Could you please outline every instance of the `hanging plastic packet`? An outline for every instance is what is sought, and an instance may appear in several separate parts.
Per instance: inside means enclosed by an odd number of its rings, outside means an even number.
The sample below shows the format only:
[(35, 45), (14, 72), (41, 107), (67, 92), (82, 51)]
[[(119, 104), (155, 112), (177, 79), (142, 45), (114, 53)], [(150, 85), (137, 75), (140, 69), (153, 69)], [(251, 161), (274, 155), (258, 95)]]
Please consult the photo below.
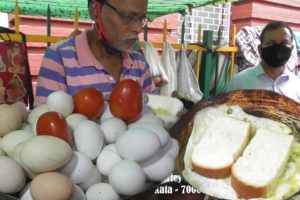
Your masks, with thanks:
[(161, 63), (164, 68), (169, 81), (168, 84), (164, 85), (160, 88), (160, 94), (164, 96), (171, 96), (173, 91), (176, 91), (177, 89), (177, 68), (175, 52), (171, 44), (165, 42), (163, 46), (163, 51), (161, 61)]
[(178, 72), (177, 76), (178, 82), (177, 90), (179, 97), (195, 103), (199, 102), (202, 98), (203, 94), (200, 89), (199, 84), (196, 77), (194, 72), (187, 58), (186, 53), (186, 51), (183, 47), (180, 52), (180, 56), (178, 66)]
[(152, 43), (145, 41), (144, 54), (147, 61), (149, 65), (151, 71), (152, 77), (156, 86), (161, 86), (167, 84), (169, 80), (163, 67), (161, 66), (160, 59), (159, 55), (157, 51), (152, 44)]

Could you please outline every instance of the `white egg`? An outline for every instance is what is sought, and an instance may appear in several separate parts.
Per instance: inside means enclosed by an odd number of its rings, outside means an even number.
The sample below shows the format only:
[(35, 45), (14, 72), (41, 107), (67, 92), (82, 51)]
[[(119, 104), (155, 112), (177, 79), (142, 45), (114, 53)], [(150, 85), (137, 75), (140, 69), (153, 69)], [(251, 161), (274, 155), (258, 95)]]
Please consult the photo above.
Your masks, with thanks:
[(82, 153), (77, 151), (73, 151), (73, 153), (72, 157), (66, 165), (59, 169), (59, 173), (60, 172), (64, 174), (74, 183), (81, 183), (85, 181), (90, 177), (93, 172), (94, 168), (94, 166), (92, 162), (89, 157)]
[(136, 128), (134, 129), (130, 129), (128, 130), (119, 137), (116, 142), (116, 148), (120, 155), (122, 157), (126, 159), (141, 162), (146, 160), (153, 156), (159, 150), (161, 146), (161, 143), (159, 138), (156, 134), (149, 130), (140, 128)]
[(28, 117), (29, 111), (27, 108), (26, 104), (22, 101), (19, 101), (13, 104), (13, 105), (18, 107), (19, 110), (21, 115), (22, 115), (22, 122), (25, 122), (26, 121)]
[(68, 162), (72, 156), (72, 151), (70, 146), (63, 140), (56, 137), (45, 135), (33, 137), (24, 142), (20, 156), (22, 162), (26, 167), (34, 172), (38, 173), (50, 171), (60, 168)]
[(48, 112), (49, 111), (47, 105), (48, 104), (42, 104), (36, 107), (30, 112), (28, 116), (27, 121), (31, 126), (33, 126), (35, 122), (36, 122), (39, 117), (40, 116), (46, 112)]
[(6, 153), (8, 156), (12, 156), (14, 149), (19, 143), (26, 141), (31, 138), (36, 136), (31, 132), (30, 132), (23, 130), (17, 130), (9, 133), (4, 136), (2, 142), (2, 148)]
[(146, 175), (148, 180), (153, 181), (161, 182), (162, 181), (170, 175), (175, 169), (175, 161), (173, 157), (169, 154), (167, 152), (161, 151), (160, 151), (152, 157), (152, 158), (145, 162), (141, 163), (141, 167), (142, 167)]
[(78, 186), (84, 191), (87, 191), (88, 188), (93, 185), (102, 181), (102, 176), (99, 171), (97, 167), (98, 166), (94, 166), (94, 168), (90, 176), (86, 181), (79, 183), (78, 182)]
[(114, 165), (122, 159), (116, 149), (116, 145), (115, 144), (112, 144), (105, 146), (104, 149), (103, 149), (97, 159), (97, 167), (99, 170), (101, 174), (108, 176), (109, 172)]
[(108, 144), (115, 143), (118, 137), (127, 130), (127, 126), (125, 122), (119, 118), (113, 117), (102, 122), (102, 123), (100, 126), (100, 127), (103, 132), (104, 136), (104, 140), (106, 144)]
[(117, 193), (124, 195), (134, 195), (139, 193), (144, 190), (146, 183), (146, 176), (143, 170), (140, 166), (140, 165), (135, 162), (127, 160), (122, 160), (120, 161), (114, 165), (110, 172), (108, 177), (109, 179), (109, 184), (114, 188)]
[(166, 144), (164, 145), (162, 150), (168, 153), (175, 159), (176, 159), (177, 155), (178, 157), (179, 151), (179, 144), (177, 140), (173, 138), (170, 138)]
[(73, 99), (71, 95), (63, 91), (54, 91), (56, 92), (52, 92), (47, 98), (47, 99), (46, 103), (49, 111), (53, 111), (61, 113), (64, 117), (66, 117), (72, 113), (74, 109), (74, 104)]
[(71, 196), (70, 200), (86, 200), (86, 197), (84, 193), (80, 187), (74, 184), (74, 191), (73, 189), (72, 198)]
[(33, 200), (33, 199), (30, 193), (30, 186), (31, 182), (28, 182), (25, 186), (20, 193), (19, 198), (21, 200)]
[(86, 155), (92, 160), (98, 157), (104, 144), (104, 138), (103, 133), (100, 127), (96, 122), (89, 120), (85, 120), (80, 123), (75, 129), (73, 134), (75, 143), (77, 150), (81, 152)]
[(21, 142), (23, 143), (19, 143), (15, 148), (13, 153), (12, 158), (20, 164), (25, 171), (27, 175), (27, 176), (29, 179), (33, 179), (34, 177), (38, 175), (38, 173), (36, 173), (27, 168), (22, 162), (20, 156), (22, 149), (23, 145), (24, 147), (25, 142)]
[(128, 125), (129, 129), (132, 125), (133, 126), (138, 123), (144, 122), (149, 123), (156, 124), (160, 126), (164, 126), (164, 123), (162, 119), (151, 114), (146, 114), (144, 115), (143, 115), (137, 120), (133, 122)]
[(32, 132), (32, 134), (35, 134), (34, 129), (33, 131), (32, 125), (26, 122), (23, 122), (20, 128), (18, 129), (23, 130), (30, 132)]
[(94, 200), (98, 199), (109, 200), (119, 200), (120, 198), (119, 196), (113, 188), (112, 186), (106, 183), (98, 183), (93, 185), (87, 190), (86, 194), (87, 200)]
[(108, 103), (108, 102), (105, 101), (104, 110), (104, 111), (100, 117), (99, 120), (100, 124), (101, 123), (110, 118), (114, 117), (110, 110)]
[(0, 156), (5, 156), (6, 155), (3, 149), (0, 147)]
[(158, 124), (151, 122), (138, 122), (140, 123), (135, 123), (130, 126), (130, 129), (139, 128), (141, 128), (149, 130), (154, 132), (160, 139), (161, 144), (163, 147), (170, 138), (170, 136), (167, 130), (162, 126)]
[(72, 113), (74, 114), (70, 114), (67, 118), (66, 116), (66, 119), (68, 126), (72, 133), (73, 133), (73, 132), (78, 125), (83, 121), (88, 119), (87, 117), (81, 114), (77, 113)]
[(8, 194), (19, 192), (24, 186), (26, 182), (26, 176), (25, 172), (19, 164), (13, 159), (9, 157), (4, 156), (0, 156), (0, 192), (5, 193), (10, 193)]

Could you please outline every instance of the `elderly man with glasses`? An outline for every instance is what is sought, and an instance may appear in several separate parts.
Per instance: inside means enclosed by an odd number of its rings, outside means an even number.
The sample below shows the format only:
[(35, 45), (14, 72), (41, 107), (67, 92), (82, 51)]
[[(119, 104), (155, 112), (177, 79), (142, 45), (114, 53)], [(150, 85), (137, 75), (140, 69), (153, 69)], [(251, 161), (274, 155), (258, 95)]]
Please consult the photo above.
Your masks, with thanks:
[(150, 73), (149, 67), (143, 55), (132, 50), (134, 46), (138, 41), (138, 36), (148, 22), (147, 13), (148, 0), (88, 0), (88, 7), (91, 19), (94, 21), (93, 28), (82, 32), (78, 35), (53, 45), (46, 50), (40, 69), (36, 87), (35, 106), (45, 102), (48, 95), (54, 91), (62, 90), (72, 95), (80, 89), (87, 87), (94, 87), (100, 90), (105, 95), (109, 95), (116, 84), (121, 80), (130, 78), (138, 81), (144, 93), (151, 93), (155, 92), (155, 86)]

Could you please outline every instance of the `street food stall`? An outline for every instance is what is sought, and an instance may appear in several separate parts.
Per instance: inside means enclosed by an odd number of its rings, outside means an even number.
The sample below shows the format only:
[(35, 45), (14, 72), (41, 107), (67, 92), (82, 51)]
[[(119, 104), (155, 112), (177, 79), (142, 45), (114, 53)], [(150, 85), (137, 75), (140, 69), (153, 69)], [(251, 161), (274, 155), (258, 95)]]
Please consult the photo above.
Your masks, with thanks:
[[(230, 52), (232, 61), (227, 67), (227, 76), (232, 76), (234, 72), (234, 56), (238, 49), (234, 44), (235, 32), (234, 30), (232, 46), (221, 47), (213, 45), (211, 32), (205, 32), (202, 43), (186, 45), (184, 48), (206, 53), (201, 60), (197, 60), (196, 78), (202, 84), (203, 100), (195, 103), (191, 110), (185, 110), (182, 103), (178, 99), (155, 95), (131, 94), (139, 86), (132, 82), (130, 90), (122, 82), (112, 93), (110, 99), (105, 99), (101, 93), (90, 88), (79, 92), (72, 96), (60, 91), (50, 94), (46, 103), (30, 110), (21, 101), (10, 105), (4, 104), (0, 105), (0, 142), (0, 199), (29, 199), (33, 196), (37, 199), (44, 199), (53, 197), (71, 199), (99, 199), (104, 193), (108, 199), (239, 199), (247, 198), (276, 199), (294, 198), (300, 187), (299, 175), (300, 149), (299, 145), (300, 117), (300, 106), (294, 101), (272, 92), (260, 91), (238, 91), (216, 96), (219, 92), (211, 91), (213, 67), (218, 61), (214, 56), (219, 52)], [(274, 138), (282, 137), (290, 148), (282, 147), (285, 154), (277, 153), (282, 161), (275, 160), (276, 151), (272, 152), (276, 147), (267, 145), (265, 154), (279, 169), (275, 169), (276, 173), (270, 176), (272, 180), (264, 185), (268, 192), (260, 192), (259, 184), (252, 187), (235, 177), (235, 183), (231, 184), (232, 176), (231, 171), (226, 168), (225, 173), (210, 168), (206, 163), (223, 164), (223, 156), (229, 156), (227, 150), (238, 143), (233, 139), (226, 143), (229, 135), (224, 135), (221, 129), (238, 132), (240, 123), (246, 126), (239, 154), (233, 153), (236, 161), (245, 147), (251, 146), (250, 141), (259, 129), (269, 129), (273, 132), (281, 132)], [(78, 28), (78, 19), (88, 19), (85, 0), (59, 1), (18, 0), (20, 1), (9, 0), (0, 4), (0, 12), (15, 13), (15, 33), (0, 33), (2, 40), (22, 41), (18, 26), (18, 14), (46, 16), (51, 7), (51, 16), (74, 18), (74, 29)], [(183, 14), (189, 9), (214, 3), (221, 3), (225, 1), (175, 0), (149, 0), (148, 18), (152, 19), (165, 14), (178, 12)], [(65, 37), (29, 35), (24, 34), (27, 42), (57, 42)], [(216, 146), (224, 147), (224, 154), (212, 160), (209, 155), (215, 155)], [(205, 138), (208, 142), (202, 145), (200, 141), (205, 132), (212, 132), (213, 140)], [(196, 150), (205, 158), (204, 166), (198, 163), (198, 157), (193, 155)], [(263, 169), (271, 164), (258, 162), (250, 166), (257, 169), (255, 164), (260, 164)], [(184, 47), (180, 44), (170, 44), (176, 50)], [(154, 48), (164, 48), (164, 43), (155, 43)], [(232, 117), (239, 122), (237, 126), (231, 126)], [(125, 97), (120, 94), (125, 90), (130, 92)], [(260, 151), (249, 148), (250, 153)], [(162, 35), (165, 43), (166, 30)], [(261, 147), (264, 151), (264, 143), (259, 143)], [(213, 134), (215, 128), (218, 134)]]

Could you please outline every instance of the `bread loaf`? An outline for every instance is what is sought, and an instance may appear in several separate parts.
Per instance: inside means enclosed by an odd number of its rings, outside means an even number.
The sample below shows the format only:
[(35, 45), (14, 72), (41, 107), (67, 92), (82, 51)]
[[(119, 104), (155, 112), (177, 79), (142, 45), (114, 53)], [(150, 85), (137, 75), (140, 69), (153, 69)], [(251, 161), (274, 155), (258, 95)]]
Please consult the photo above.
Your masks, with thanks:
[(249, 141), (251, 133), (251, 126), (250, 122), (246, 122), (241, 120), (229, 117), (218, 117), (206, 130), (203, 136), (200, 141), (195, 147), (193, 151), (191, 156), (191, 160), (192, 166), (194, 171), (205, 177), (217, 179), (226, 177), (230, 175), (231, 171), (231, 167), (233, 163), (242, 153), (245, 147)]
[(258, 129), (255, 135), (251, 141), (244, 151), (242, 156), (235, 162), (232, 168), (231, 179), (231, 184), (240, 197), (247, 199), (263, 197), (267, 197), (277, 182), (278, 179), (283, 172), (286, 166), (293, 144), (293, 136), (274, 132), (264, 129)]

